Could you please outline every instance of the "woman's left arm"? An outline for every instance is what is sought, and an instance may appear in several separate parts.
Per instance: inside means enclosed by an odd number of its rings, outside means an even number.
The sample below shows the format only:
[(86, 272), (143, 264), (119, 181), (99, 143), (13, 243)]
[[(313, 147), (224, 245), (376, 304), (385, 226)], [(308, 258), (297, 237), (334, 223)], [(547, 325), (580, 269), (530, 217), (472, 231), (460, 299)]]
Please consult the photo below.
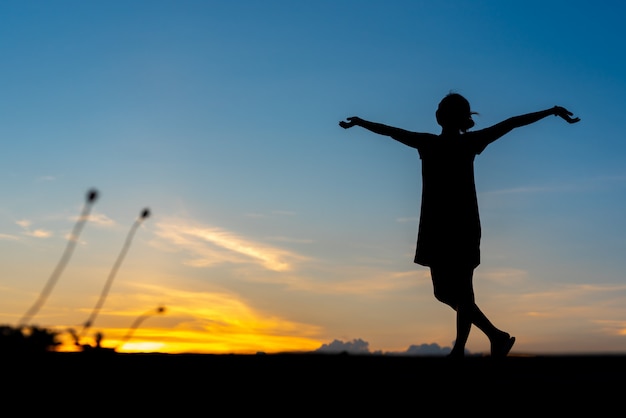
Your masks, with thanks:
[(573, 117), (573, 113), (560, 106), (555, 106), (552, 108), (512, 117), (490, 127), (480, 131), (487, 141), (489, 143), (493, 142), (511, 131), (511, 130), (534, 123), (550, 115), (559, 116), (570, 124), (579, 122), (581, 118)]

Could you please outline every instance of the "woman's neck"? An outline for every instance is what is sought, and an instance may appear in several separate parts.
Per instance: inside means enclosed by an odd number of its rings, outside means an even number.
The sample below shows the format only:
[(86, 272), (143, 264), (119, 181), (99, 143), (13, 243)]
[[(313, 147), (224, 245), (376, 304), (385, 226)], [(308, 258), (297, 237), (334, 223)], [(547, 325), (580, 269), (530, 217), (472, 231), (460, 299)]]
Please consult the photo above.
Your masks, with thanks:
[(443, 127), (440, 136), (451, 137), (455, 136), (459, 136), (463, 133), (458, 129), (452, 128), (447, 128)]

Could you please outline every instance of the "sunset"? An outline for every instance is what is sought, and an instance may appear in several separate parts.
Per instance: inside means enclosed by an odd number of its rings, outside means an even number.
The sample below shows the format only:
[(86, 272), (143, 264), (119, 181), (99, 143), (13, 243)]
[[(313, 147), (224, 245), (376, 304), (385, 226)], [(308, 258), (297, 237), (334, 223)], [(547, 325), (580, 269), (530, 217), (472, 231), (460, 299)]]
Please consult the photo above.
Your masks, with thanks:
[[(613, 0), (601, 8), (590, 2), (341, 1), (58, 1), (1, 2), (0, 135), (3, 145), (0, 168), (0, 325), (34, 325), (58, 332), (60, 352), (98, 345), (122, 353), (258, 354), (314, 352), (332, 347), (337, 352), (446, 355), (455, 340), (455, 312), (435, 299), (429, 269), (414, 263), (421, 197), (421, 159), (414, 149), (359, 128), (344, 130), (337, 123), (355, 115), (413, 131), (440, 134), (434, 110), (445, 95), (456, 91), (470, 100), (477, 131), (518, 115), (562, 105), (582, 119), (574, 125), (552, 116), (509, 133), (475, 158), (475, 179), (482, 224), (481, 263), (474, 273), (475, 299), (488, 316), (517, 338), (511, 354), (626, 354), (626, 146), (622, 125), (626, 108), (626, 27), (623, 22), (626, 4)], [(489, 353), (489, 339), (473, 328), (466, 347), (470, 353)]]

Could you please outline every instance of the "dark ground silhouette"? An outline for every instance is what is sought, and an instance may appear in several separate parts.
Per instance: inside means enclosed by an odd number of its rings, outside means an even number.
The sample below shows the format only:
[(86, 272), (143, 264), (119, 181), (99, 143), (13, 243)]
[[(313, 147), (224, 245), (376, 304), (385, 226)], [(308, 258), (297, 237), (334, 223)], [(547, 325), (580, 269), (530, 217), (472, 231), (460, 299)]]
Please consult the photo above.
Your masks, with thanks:
[[(469, 357), (460, 360), (443, 357), (329, 354), (268, 354), (244, 355), (167, 354), (93, 353), (48, 353), (36, 356), (2, 357), (3, 381), (12, 383), (4, 390), (5, 400), (14, 392), (27, 392), (36, 399), (46, 396), (76, 399), (122, 411), (161, 412), (174, 406), (177, 416), (188, 413), (195, 416), (226, 408), (235, 416), (245, 412), (257, 415), (306, 416), (316, 413), (385, 416), (436, 414), (446, 416), (458, 412), (494, 415), (497, 407), (503, 413), (563, 416), (585, 412), (601, 417), (621, 406), (626, 368), (626, 356), (594, 355), (549, 356)], [(481, 402), (488, 398), (487, 406)]]

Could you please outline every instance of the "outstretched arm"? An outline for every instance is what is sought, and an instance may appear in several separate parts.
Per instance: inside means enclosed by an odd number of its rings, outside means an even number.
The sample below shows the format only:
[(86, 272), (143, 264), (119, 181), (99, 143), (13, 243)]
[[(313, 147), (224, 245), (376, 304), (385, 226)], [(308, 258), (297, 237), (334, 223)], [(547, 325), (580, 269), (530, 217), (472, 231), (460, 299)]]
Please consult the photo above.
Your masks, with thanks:
[(416, 148), (418, 139), (422, 136), (422, 134), (386, 125), (380, 123), (372, 122), (354, 116), (346, 119), (348, 121), (340, 121), (339, 124), (342, 128), (347, 129), (357, 125), (377, 134), (388, 136), (410, 147)]
[(486, 135), (487, 142), (492, 142), (498, 139), (512, 130), (516, 128), (528, 125), (536, 122), (550, 115), (559, 116), (570, 124), (579, 122), (580, 118), (576, 117), (572, 117), (573, 113), (562, 107), (558, 106), (554, 106), (553, 108), (512, 117), (488, 128), (481, 130), (481, 134)]

